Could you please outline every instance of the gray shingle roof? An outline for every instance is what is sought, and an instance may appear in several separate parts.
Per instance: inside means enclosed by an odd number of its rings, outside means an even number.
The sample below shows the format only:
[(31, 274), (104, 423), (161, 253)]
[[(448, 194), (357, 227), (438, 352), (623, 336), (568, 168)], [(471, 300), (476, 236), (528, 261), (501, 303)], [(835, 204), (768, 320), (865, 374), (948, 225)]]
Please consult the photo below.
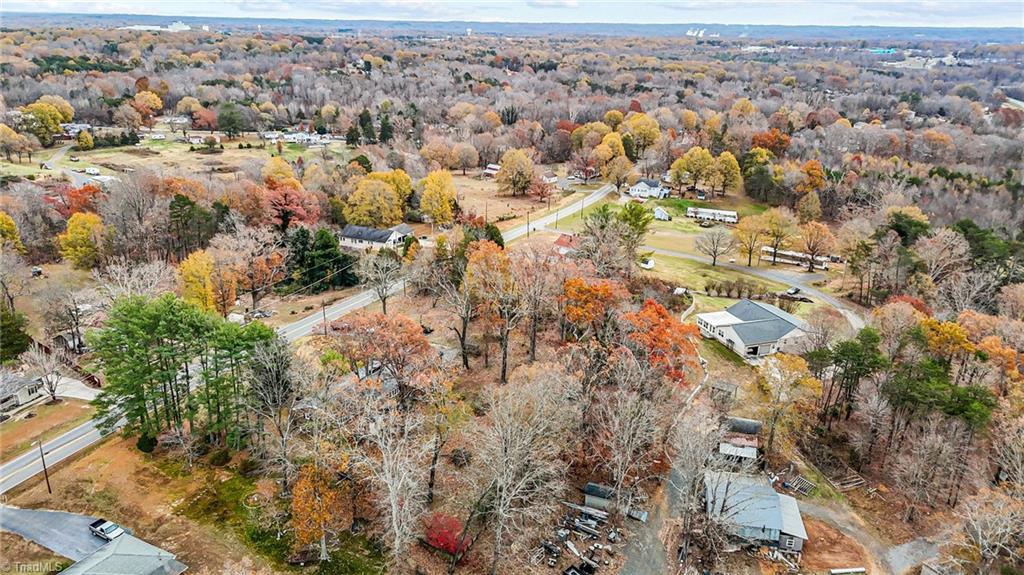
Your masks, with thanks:
[(777, 341), (794, 330), (803, 327), (803, 322), (794, 316), (776, 307), (771, 305), (744, 299), (730, 307), (726, 311), (744, 322), (732, 326), (737, 335), (745, 345), (753, 345)]
[(127, 534), (119, 537), (65, 570), (61, 573), (76, 575), (178, 575), (186, 570), (187, 566), (176, 560), (175, 555)]
[(343, 229), (341, 233), (341, 237), (361, 240), (379, 243), (385, 243), (391, 236), (393, 232), (389, 229), (380, 229), (348, 224)]

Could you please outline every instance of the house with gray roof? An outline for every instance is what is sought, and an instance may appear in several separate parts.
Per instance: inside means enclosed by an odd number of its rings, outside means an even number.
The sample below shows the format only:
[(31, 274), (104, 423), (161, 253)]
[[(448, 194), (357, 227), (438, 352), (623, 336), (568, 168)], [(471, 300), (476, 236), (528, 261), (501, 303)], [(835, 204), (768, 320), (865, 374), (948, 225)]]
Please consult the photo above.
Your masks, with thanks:
[(761, 302), (743, 299), (725, 310), (700, 314), (696, 315), (696, 322), (703, 337), (717, 340), (746, 360), (752, 361), (777, 352), (794, 351), (796, 342), (806, 335), (805, 326), (803, 321), (775, 306)]
[(188, 569), (186, 565), (177, 560), (175, 555), (130, 535), (122, 535), (61, 572), (67, 575), (179, 575)]
[(38, 379), (29, 379), (6, 370), (0, 370), (0, 413), (5, 413), (13, 411), (42, 397), (42, 385)]
[(774, 547), (783, 552), (799, 553), (808, 537), (796, 499), (788, 495), (776, 492), (765, 477), (727, 472), (710, 471), (704, 475), (706, 513), (720, 523), (731, 536), (747, 544)]
[(627, 193), (631, 196), (637, 198), (650, 198), (663, 199), (668, 197), (671, 190), (663, 186), (658, 180), (650, 179), (640, 179), (628, 189)]
[(339, 244), (343, 247), (364, 251), (385, 248), (395, 249), (403, 244), (405, 238), (413, 234), (413, 229), (408, 225), (403, 223), (386, 229), (382, 229), (349, 224), (344, 227), (339, 236)]

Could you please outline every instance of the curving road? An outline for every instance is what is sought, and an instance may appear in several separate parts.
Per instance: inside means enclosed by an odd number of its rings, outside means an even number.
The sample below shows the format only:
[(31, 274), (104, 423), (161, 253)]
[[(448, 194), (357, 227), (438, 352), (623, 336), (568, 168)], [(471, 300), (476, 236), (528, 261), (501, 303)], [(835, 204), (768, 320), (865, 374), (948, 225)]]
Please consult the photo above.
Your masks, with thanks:
[[(334, 304), (325, 309), (278, 328), (278, 333), (290, 343), (312, 333), (324, 320), (331, 321), (346, 314), (370, 305), (377, 301), (376, 293), (372, 290), (366, 290)], [(91, 420), (43, 444), (43, 450), (47, 465), (51, 467), (101, 440), (105, 435), (98, 429), (96, 420)], [(38, 447), (0, 466), (0, 495), (8, 492), (43, 471)], [(590, 194), (579, 202), (531, 222), (530, 229), (537, 230), (555, 222), (556, 218), (571, 215), (601, 201), (608, 194), (614, 190), (614, 186), (607, 184)], [(508, 230), (502, 234), (507, 243), (526, 236), (528, 230), (525, 224)], [(403, 280), (390, 289), (392, 294), (402, 291), (405, 285)], [(58, 161), (69, 146), (57, 151), (49, 162)], [(124, 423), (119, 422), (115, 429)]]
[[(827, 303), (843, 314), (854, 329), (860, 331), (866, 324), (858, 309), (854, 306), (822, 291), (810, 284), (824, 277), (820, 274), (809, 274), (799, 271), (795, 268), (788, 270), (777, 268), (748, 267), (743, 265), (724, 262), (718, 262), (717, 267), (723, 268), (800, 288), (803, 293)], [(701, 255), (657, 248), (645, 245), (642, 249), (658, 254), (710, 264), (711, 258)]]

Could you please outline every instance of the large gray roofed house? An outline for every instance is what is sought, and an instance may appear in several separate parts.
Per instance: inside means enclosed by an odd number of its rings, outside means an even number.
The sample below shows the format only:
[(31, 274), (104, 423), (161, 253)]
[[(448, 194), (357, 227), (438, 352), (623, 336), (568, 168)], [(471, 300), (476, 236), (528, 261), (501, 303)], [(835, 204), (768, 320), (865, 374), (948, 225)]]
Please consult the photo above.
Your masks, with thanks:
[(744, 299), (734, 304), (725, 310), (698, 314), (696, 317), (702, 336), (716, 339), (746, 359), (755, 359), (791, 348), (791, 344), (805, 335), (805, 325), (803, 321), (773, 305)]
[(187, 566), (176, 560), (175, 555), (129, 535), (122, 535), (60, 573), (74, 575), (178, 575), (186, 570)]
[(391, 229), (380, 229), (349, 224), (342, 229), (341, 237), (363, 240), (369, 242), (380, 243), (384, 243), (388, 241), (393, 233)]

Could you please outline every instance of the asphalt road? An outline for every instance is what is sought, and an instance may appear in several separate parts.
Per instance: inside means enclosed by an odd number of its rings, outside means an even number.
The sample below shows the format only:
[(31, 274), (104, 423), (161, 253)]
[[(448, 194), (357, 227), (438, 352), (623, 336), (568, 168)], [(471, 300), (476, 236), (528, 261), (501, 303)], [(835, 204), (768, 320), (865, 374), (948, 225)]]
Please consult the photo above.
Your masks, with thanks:
[[(773, 268), (751, 267), (719, 261), (717, 266), (723, 268), (800, 288), (805, 295), (823, 301), (841, 312), (855, 330), (859, 330), (866, 325), (858, 310), (853, 306), (816, 288), (810, 284), (823, 278), (821, 274), (811, 274), (800, 271), (796, 268)], [(645, 246), (641, 249), (658, 254), (710, 264), (712, 259), (702, 255)], [(657, 265), (657, 257), (654, 264)]]
[[(279, 328), (277, 332), (290, 343), (310, 334), (322, 324), (326, 316), (327, 321), (332, 321), (343, 315), (370, 305), (377, 301), (376, 293), (370, 289), (364, 291), (338, 302), (323, 310)], [(47, 465), (51, 467), (103, 439), (95, 420), (91, 420), (42, 445)], [(29, 479), (43, 471), (39, 452), (36, 448), (0, 466), (0, 495), (5, 494)], [(530, 223), (530, 230), (539, 230), (555, 222), (557, 218), (571, 215), (602, 200), (606, 195), (614, 190), (613, 185), (607, 184), (590, 194), (579, 202)], [(528, 235), (526, 224), (508, 230), (502, 234), (507, 243)], [(391, 293), (396, 294), (402, 291), (405, 285), (403, 280), (392, 288)], [(59, 150), (49, 161), (58, 161), (68, 147)]]
[[(77, 562), (104, 546), (107, 542), (89, 532), (89, 525), (98, 518), (78, 514), (56, 511), (22, 509), (5, 505), (0, 507), (0, 530), (11, 532), (47, 548), (59, 555)], [(10, 557), (6, 560), (13, 561), (18, 558)]]

